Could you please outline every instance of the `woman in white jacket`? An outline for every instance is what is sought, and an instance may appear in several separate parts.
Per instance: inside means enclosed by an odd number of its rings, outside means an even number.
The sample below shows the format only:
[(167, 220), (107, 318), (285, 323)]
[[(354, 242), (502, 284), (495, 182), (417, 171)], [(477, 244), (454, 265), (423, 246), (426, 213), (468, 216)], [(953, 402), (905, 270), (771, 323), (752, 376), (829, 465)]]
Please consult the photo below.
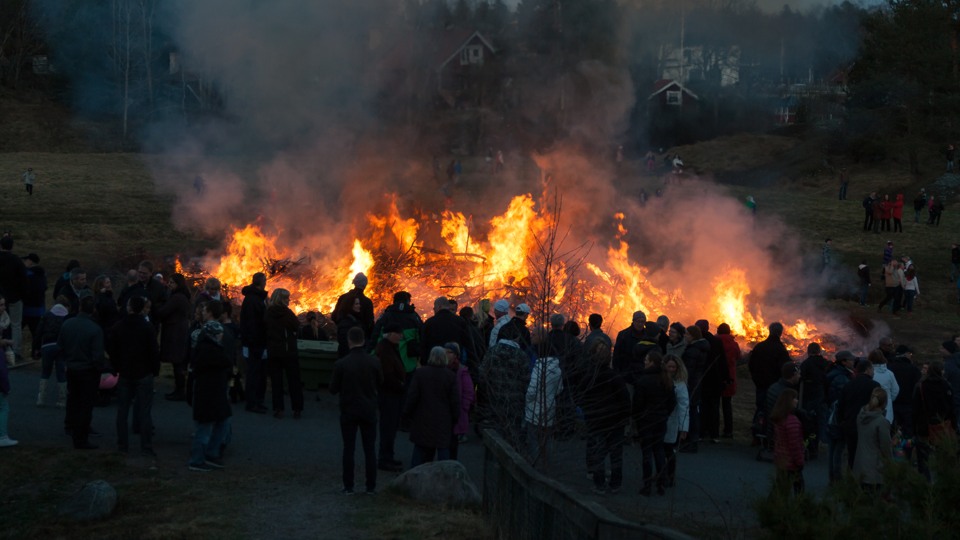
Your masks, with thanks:
[(904, 283), (903, 287), (904, 291), (904, 306), (907, 313), (912, 313), (915, 299), (919, 294), (919, 287), (918, 280), (914, 266), (911, 264), (904, 274)]
[(899, 386), (893, 373), (887, 367), (887, 360), (883, 353), (880, 349), (876, 349), (869, 353), (868, 360), (873, 364), (874, 370), (873, 379), (886, 391), (888, 398), (885, 407), (885, 418), (892, 424), (894, 419), (893, 414), (892, 405), (900, 390)]
[(666, 457), (666, 469), (667, 477), (665, 483), (666, 487), (672, 487), (675, 481), (676, 461), (676, 455), (679, 444), (686, 439), (689, 425), (689, 407), (690, 401), (686, 383), (688, 374), (684, 364), (680, 358), (674, 355), (667, 355), (664, 360), (664, 368), (673, 380), (676, 394), (676, 406), (668, 418), (666, 432), (664, 439), (664, 446)]
[(555, 357), (544, 357), (538, 359), (533, 367), (529, 384), (526, 393), (526, 401), (524, 418), (528, 435), (528, 450), (530, 462), (535, 466), (545, 464), (550, 450), (549, 444), (553, 437), (553, 428), (556, 422), (556, 398), (563, 387), (562, 376), (559, 359)]

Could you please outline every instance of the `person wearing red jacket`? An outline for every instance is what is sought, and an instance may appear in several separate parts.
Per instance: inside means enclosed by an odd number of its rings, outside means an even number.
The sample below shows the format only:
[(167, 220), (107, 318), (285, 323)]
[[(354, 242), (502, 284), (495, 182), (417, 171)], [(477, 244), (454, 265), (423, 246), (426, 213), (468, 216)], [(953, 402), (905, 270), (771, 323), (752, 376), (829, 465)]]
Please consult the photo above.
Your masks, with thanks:
[(770, 418), (774, 425), (775, 429), (774, 462), (776, 469), (775, 489), (781, 490), (786, 496), (791, 485), (794, 494), (801, 494), (804, 490), (803, 468), (805, 464), (803, 430), (801, 422), (795, 413), (798, 403), (798, 392), (789, 388), (783, 391), (771, 411)]
[(892, 204), (893, 232), (903, 232), (902, 225), (902, 217), (904, 202), (903, 194), (901, 193), (896, 195), (896, 200)]
[(885, 194), (880, 204), (881, 221), (880, 228), (881, 231), (891, 231), (891, 218), (893, 203), (889, 198), (889, 194)]
[(723, 438), (733, 438), (733, 423), (732, 398), (736, 393), (737, 387), (736, 372), (737, 364), (741, 357), (741, 351), (731, 332), (729, 324), (723, 323), (717, 327), (717, 336), (723, 345), (724, 355), (727, 365), (727, 371), (728, 377), (722, 390), (721, 397), (723, 420)]

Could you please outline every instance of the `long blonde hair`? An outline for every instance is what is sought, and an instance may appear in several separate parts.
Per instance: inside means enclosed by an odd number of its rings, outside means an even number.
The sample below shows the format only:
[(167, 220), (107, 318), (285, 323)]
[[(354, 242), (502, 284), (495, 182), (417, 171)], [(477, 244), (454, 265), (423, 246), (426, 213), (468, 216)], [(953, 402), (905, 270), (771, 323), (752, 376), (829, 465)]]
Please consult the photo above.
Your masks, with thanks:
[(880, 411), (885, 411), (888, 400), (888, 393), (881, 387), (876, 387), (871, 393), (869, 402), (866, 406), (867, 410)]
[(270, 297), (269, 304), (271, 306), (286, 306), (290, 298), (290, 292), (286, 289), (282, 288), (278, 288), (273, 290)]
[(686, 383), (689, 376), (685, 365), (680, 358), (672, 354), (670, 354), (663, 358), (663, 365), (665, 369), (667, 363), (674, 362), (677, 366), (677, 370), (673, 377), (674, 382)]

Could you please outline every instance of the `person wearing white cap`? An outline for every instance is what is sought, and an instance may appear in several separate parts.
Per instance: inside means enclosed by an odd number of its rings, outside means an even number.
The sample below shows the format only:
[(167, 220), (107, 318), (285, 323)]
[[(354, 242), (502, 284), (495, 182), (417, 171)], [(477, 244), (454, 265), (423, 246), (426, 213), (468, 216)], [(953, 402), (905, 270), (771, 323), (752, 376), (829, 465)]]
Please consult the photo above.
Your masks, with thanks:
[(515, 309), (515, 316), (506, 324), (501, 329), (498, 338), (511, 340), (519, 344), (521, 348), (530, 353), (532, 347), (531, 334), (526, 322), (528, 316), (532, 310), (527, 304), (521, 303)]
[(494, 304), (494, 316), (496, 321), (491, 331), (488, 342), (488, 347), (493, 347), (498, 341), (500, 331), (510, 320), (509, 310), (510, 306), (508, 301), (504, 299), (499, 299)]

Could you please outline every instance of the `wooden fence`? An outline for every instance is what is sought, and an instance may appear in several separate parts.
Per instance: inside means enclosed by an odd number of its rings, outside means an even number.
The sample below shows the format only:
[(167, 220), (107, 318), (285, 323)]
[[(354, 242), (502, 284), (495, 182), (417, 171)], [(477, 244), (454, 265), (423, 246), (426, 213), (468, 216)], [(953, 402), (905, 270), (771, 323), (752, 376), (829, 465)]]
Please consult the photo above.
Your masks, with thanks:
[(539, 539), (654, 540), (692, 540), (689, 536), (660, 526), (630, 522), (619, 518), (595, 502), (584, 500), (579, 494), (562, 484), (545, 476), (536, 470), (492, 429), (486, 429), (483, 433), (485, 452), (483, 476), (483, 510), (495, 525), (497, 538), (513, 540)]

